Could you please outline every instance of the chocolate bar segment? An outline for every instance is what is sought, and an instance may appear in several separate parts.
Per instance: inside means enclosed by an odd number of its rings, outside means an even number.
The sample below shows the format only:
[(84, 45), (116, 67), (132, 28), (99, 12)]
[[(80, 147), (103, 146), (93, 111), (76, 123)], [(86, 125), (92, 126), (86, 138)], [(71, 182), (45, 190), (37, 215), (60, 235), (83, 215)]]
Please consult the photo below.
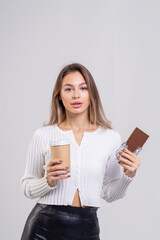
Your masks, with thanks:
[(135, 128), (135, 129), (128, 139), (126, 143), (128, 145), (128, 149), (132, 152), (133, 152), (139, 148), (141, 148), (147, 140), (149, 137), (149, 135), (148, 135), (138, 128)]

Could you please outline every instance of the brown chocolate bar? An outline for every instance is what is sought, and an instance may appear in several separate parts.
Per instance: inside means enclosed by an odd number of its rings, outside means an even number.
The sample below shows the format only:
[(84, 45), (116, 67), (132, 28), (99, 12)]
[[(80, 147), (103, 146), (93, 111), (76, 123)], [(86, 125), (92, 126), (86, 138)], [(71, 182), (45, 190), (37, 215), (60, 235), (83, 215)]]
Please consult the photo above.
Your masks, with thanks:
[(128, 149), (132, 152), (133, 152), (139, 148), (143, 148), (142, 147), (149, 137), (149, 135), (148, 135), (138, 128), (135, 128), (135, 129), (132, 133), (128, 139), (126, 143), (128, 145)]

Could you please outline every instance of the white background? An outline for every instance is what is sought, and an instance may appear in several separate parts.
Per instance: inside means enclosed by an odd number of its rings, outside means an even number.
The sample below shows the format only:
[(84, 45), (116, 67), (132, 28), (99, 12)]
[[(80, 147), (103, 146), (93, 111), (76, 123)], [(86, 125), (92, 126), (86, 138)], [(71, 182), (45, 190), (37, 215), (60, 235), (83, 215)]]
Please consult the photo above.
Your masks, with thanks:
[(0, 30), (1, 66), (1, 84), (0, 93), (1, 115), (0, 119), (1, 155), (1, 179), (0, 183), (1, 195), (0, 213), (1, 231), (1, 239), (6, 240), (10, 239), (16, 240), (20, 238), (27, 217), (37, 200), (27, 199), (21, 191), (20, 180), (24, 173), (27, 149), (30, 140), (35, 130), (42, 126), (43, 122), (49, 118), (50, 103), (52, 92), (58, 73), (66, 64), (78, 62), (86, 66), (93, 76), (100, 94), (106, 116), (112, 121), (113, 128), (120, 133), (122, 139), (126, 140), (130, 133), (137, 127), (148, 133), (150, 137), (139, 156), (142, 162), (136, 178), (129, 188), (125, 198), (109, 204), (102, 200), (102, 205), (98, 212), (101, 240), (141, 240), (160, 239), (159, 223), (160, 201), (159, 172), (160, 165), (159, 150), (160, 117), (159, 108), (160, 99), (159, 95), (160, 89), (160, 0), (136, 0), (132, 1), (124, 0), (80, 0), (13, 0), (0, 0), (0, 19), (1, 26)]

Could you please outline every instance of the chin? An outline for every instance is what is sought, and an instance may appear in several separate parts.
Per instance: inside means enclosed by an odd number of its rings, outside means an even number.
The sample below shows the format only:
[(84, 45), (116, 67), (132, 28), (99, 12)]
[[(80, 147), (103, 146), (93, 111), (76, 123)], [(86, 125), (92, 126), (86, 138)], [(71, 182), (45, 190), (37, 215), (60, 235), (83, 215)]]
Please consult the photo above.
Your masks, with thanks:
[(79, 113), (77, 114), (84, 113), (86, 111), (88, 111), (88, 107), (87, 109), (83, 109), (77, 108), (78, 109), (66, 110), (70, 113), (74, 113), (72, 114)]

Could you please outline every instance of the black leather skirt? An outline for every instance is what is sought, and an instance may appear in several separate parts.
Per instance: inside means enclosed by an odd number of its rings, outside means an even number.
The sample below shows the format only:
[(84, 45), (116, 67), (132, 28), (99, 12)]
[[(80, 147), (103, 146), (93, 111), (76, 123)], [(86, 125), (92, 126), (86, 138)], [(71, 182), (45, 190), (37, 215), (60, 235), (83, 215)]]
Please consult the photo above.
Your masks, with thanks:
[(51, 205), (41, 204), (37, 203), (29, 215), (24, 228), (22, 235), (21, 240), (100, 240), (99, 235), (100, 230), (99, 226), (99, 222), (97, 216), (97, 211), (98, 207), (84, 207), (86, 208), (69, 206), (59, 205)]

